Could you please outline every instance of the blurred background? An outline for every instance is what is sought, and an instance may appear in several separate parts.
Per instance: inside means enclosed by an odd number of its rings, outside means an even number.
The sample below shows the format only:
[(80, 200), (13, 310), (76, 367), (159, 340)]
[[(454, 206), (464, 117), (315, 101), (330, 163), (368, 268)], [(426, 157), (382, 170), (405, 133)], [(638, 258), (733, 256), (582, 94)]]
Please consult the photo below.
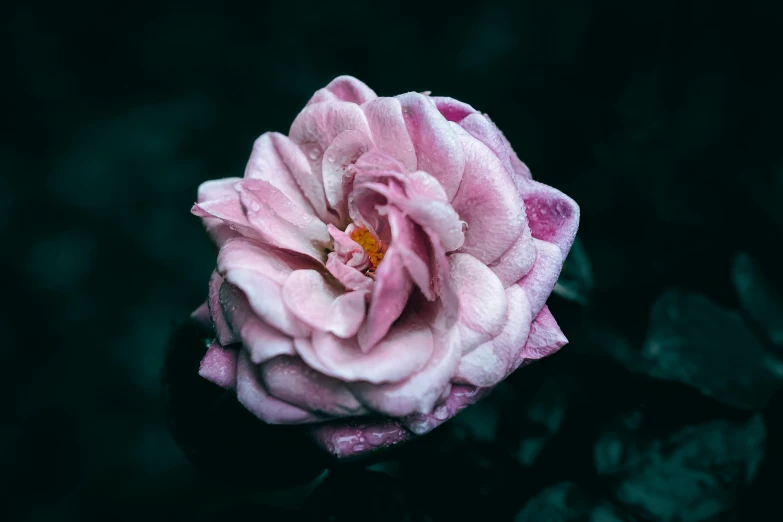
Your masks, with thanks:
[[(779, 265), (783, 231), (783, 69), (780, 65), (783, 12), (776, 2), (567, 0), (506, 2), (487, 0), (473, 6), (425, 2), (139, 2), (11, 2), (0, 9), (3, 16), (3, 138), (0, 144), (0, 224), (5, 254), (0, 259), (7, 298), (0, 322), (5, 338), (0, 353), (4, 407), (0, 443), (0, 518), (7, 520), (230, 520), (241, 516), (260, 520), (759, 521), (776, 519), (780, 492), (776, 476), (783, 465), (783, 279)], [(515, 374), (486, 399), (420, 441), (369, 466), (345, 466), (323, 474), (308, 468), (301, 481), (275, 482), (276, 468), (203, 470), (190, 464), (166, 427), (160, 372), (172, 332), (204, 300), (215, 256), (198, 220), (189, 211), (202, 180), (242, 174), (254, 138), (268, 130), (285, 132), (311, 94), (339, 74), (354, 74), (381, 95), (426, 90), (464, 100), (492, 117), (539, 180), (572, 196), (582, 206), (581, 232), (549, 305), (570, 342), (562, 351)], [(242, 447), (228, 430), (212, 442), (215, 460), (257, 454), (277, 450), (262, 438)], [(255, 474), (267, 478), (266, 488), (237, 478)], [(290, 456), (291, 471), (303, 465), (304, 454)]]

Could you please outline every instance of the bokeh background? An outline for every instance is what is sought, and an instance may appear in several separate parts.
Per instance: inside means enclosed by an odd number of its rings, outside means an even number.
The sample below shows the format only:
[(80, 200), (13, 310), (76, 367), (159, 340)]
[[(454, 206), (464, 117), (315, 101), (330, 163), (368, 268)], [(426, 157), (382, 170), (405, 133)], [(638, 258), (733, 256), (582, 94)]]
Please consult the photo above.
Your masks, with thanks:
[[(286, 520), (747, 521), (775, 520), (780, 508), (778, 475), (783, 466), (783, 288), (780, 255), (783, 238), (783, 69), (780, 65), (783, 16), (777, 2), (571, 0), (462, 3), (411, 2), (139, 2), (11, 2), (0, 9), (3, 16), (3, 139), (0, 145), (0, 223), (5, 311), (0, 315), (3, 418), (0, 439), (0, 517), (4, 520)], [(337, 467), (314, 482), (306, 453), (287, 453), (286, 471), (262, 465), (236, 473), (245, 454), (251, 463), (281, 449), (263, 437), (239, 444), (233, 431), (213, 426), (211, 474), (190, 464), (166, 427), (160, 374), (171, 334), (203, 299), (215, 256), (198, 220), (188, 213), (200, 181), (242, 174), (254, 138), (268, 130), (284, 131), (313, 92), (339, 74), (357, 75), (381, 95), (427, 90), (466, 101), (493, 117), (537, 178), (568, 193), (582, 206), (581, 232), (550, 305), (570, 343), (561, 352), (516, 373), (489, 397), (420, 441), (371, 463)], [(301, 488), (275, 478), (307, 467)], [(243, 478), (256, 474), (275, 486), (271, 491)], [(196, 404), (194, 412), (209, 427), (209, 407)]]

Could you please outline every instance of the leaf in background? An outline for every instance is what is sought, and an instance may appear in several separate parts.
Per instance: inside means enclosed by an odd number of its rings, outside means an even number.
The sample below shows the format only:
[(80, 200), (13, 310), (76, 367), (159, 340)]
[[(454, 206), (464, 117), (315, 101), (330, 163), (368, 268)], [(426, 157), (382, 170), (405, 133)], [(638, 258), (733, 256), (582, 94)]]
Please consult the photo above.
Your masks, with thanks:
[(526, 466), (532, 466), (535, 461), (545, 446), (559, 431), (563, 423), (566, 412), (566, 392), (560, 384), (549, 379), (536, 391), (524, 415), (522, 435), (517, 451), (517, 461)]
[(587, 305), (593, 289), (593, 281), (592, 268), (588, 257), (581, 240), (577, 237), (567, 258), (566, 259), (554, 290), (556, 294), (565, 299), (573, 301), (583, 305)]
[(783, 346), (783, 296), (777, 293), (765, 276), (758, 262), (746, 253), (740, 252), (733, 258), (732, 269), (732, 281), (743, 309), (747, 312), (752, 319), (758, 323), (774, 344)]
[[(722, 420), (683, 428), (663, 440), (650, 441), (645, 447), (635, 435), (617, 433), (613, 443), (620, 446), (614, 466), (621, 479), (615, 491), (617, 500), (642, 512), (645, 520), (665, 522), (697, 522), (709, 520), (734, 506), (737, 496), (752, 480), (764, 455), (766, 432), (762, 416), (756, 415), (744, 423), (733, 423)], [(608, 468), (597, 461), (597, 467)]]
[(514, 522), (562, 522), (581, 521), (602, 522), (621, 522), (628, 519), (621, 516), (618, 510), (608, 502), (595, 499), (579, 485), (569, 482), (565, 482), (546, 489), (527, 502), (524, 508), (514, 517)]
[(663, 293), (653, 305), (648, 332), (641, 354), (643, 372), (653, 377), (685, 383), (726, 404), (741, 409), (762, 409), (781, 382), (783, 364), (774, 359), (762, 343), (750, 330), (738, 313), (722, 308), (703, 296), (672, 289)]

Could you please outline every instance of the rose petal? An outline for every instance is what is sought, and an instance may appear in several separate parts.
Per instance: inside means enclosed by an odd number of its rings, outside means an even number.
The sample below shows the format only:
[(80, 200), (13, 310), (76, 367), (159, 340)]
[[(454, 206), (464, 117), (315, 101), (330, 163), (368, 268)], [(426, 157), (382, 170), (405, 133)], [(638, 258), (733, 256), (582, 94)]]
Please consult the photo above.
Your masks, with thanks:
[(191, 213), (201, 218), (204, 225), (213, 242), (219, 247), (226, 241), (234, 237), (241, 236), (256, 239), (261, 239), (261, 235), (248, 221), (243, 211), (238, 194), (231, 196), (224, 196), (217, 199), (196, 203), (191, 209)]
[(418, 435), (426, 434), (453, 417), (462, 410), (478, 401), (489, 393), (490, 389), (483, 389), (472, 386), (460, 385), (456, 385), (451, 388), (449, 395), (432, 413), (426, 414), (415, 414), (407, 417), (402, 420), (402, 424), (414, 433)]
[(272, 246), (304, 254), (321, 261), (325, 261), (325, 251), (332, 241), (326, 226), (321, 220), (307, 213), (288, 199), (282, 192), (266, 181), (253, 179), (247, 179), (237, 184), (241, 202), (249, 223), (256, 229), (262, 241)]
[(363, 352), (355, 338), (343, 339), (331, 334), (318, 331), (314, 332), (311, 340), (298, 338), (294, 341), (297, 352), (309, 366), (326, 375), (350, 382), (357, 381), (365, 381), (374, 384), (399, 381), (424, 367), (433, 351), (433, 337), (429, 326), (418, 315), (411, 313), (400, 318), (381, 341), (370, 352)]
[(281, 400), (299, 407), (305, 410), (337, 417), (354, 416), (366, 413), (364, 408), (349, 391), (343, 382), (316, 372), (297, 357), (281, 356), (265, 363), (261, 368), (261, 375), (266, 389), (273, 396)]
[(462, 344), (463, 354), (467, 354), (479, 345), (490, 340), (500, 333), (506, 321), (508, 303), (505, 291), (499, 280), (489, 268), (475, 258), (467, 254), (451, 254), (449, 258), (451, 279), (459, 301), (459, 318), (457, 323)]
[(268, 182), (285, 195), (285, 197), (304, 211), (326, 221), (332, 217), (327, 213), (323, 187), (320, 178), (312, 174), (308, 160), (300, 148), (287, 137), (279, 133), (269, 132), (260, 136), (254, 143), (252, 152), (244, 174), (245, 178), (262, 180)]
[(568, 253), (574, 241), (579, 224), (580, 212), (579, 206), (572, 199), (556, 189), (537, 182), (531, 182), (526, 184), (522, 193), (531, 231), (534, 238), (550, 242), (558, 246), (565, 257)]
[(536, 257), (536, 248), (529, 227), (525, 226), (523, 232), (504, 254), (488, 267), (497, 275), (504, 287), (507, 287), (516, 282), (528, 273), (534, 264)]
[(353, 172), (349, 167), (363, 154), (371, 148), (373, 144), (368, 135), (363, 132), (354, 130), (348, 130), (341, 133), (333, 140), (324, 153), (322, 161), (322, 173), (325, 195), (330, 207), (336, 212), (341, 223), (348, 223), (348, 208), (347, 203), (348, 195), (352, 186)]
[(530, 332), (526, 343), (524, 347), (520, 352), (520, 356), (515, 365), (519, 365), (524, 361), (528, 361), (540, 359), (549, 355), (557, 351), (569, 341), (563, 334), (547, 306), (544, 306), (535, 318), (531, 325)]
[(511, 163), (509, 146), (504, 138), (503, 138), (495, 124), (490, 121), (486, 116), (476, 112), (463, 119), (458, 125), (469, 132), (472, 136), (486, 145), (499, 159), (510, 176), (514, 176), (514, 170)]
[(449, 121), (459, 123), (466, 117), (476, 112), (476, 110), (470, 105), (450, 97), (432, 96), (430, 98), (440, 113)]
[(452, 205), (462, 220), (467, 222), (468, 227), (465, 233), (465, 242), (460, 251), (470, 254), (486, 264), (496, 261), (517, 239), (523, 232), (526, 225), (525, 208), (522, 200), (510, 176), (494, 153), (485, 145), (460, 129), (458, 136), (465, 155), (465, 166), (463, 178), (458, 192), (452, 201)]
[(283, 301), (290, 311), (299, 319), (310, 326), (319, 330), (333, 333), (339, 337), (347, 338), (356, 334), (365, 317), (367, 291), (355, 291), (343, 293), (326, 282), (323, 276), (315, 270), (298, 270), (291, 273), (283, 285), (282, 292)]
[(204, 328), (212, 328), (212, 322), (210, 313), (209, 309), (209, 305), (208, 301), (206, 301), (191, 313), (191, 318), (195, 323)]
[(461, 359), (458, 371), (455, 379), (459, 382), (465, 382), (480, 387), (493, 387), (507, 376), (519, 356), (519, 352), (524, 346), (530, 331), (530, 325), (533, 318), (529, 302), (525, 293), (518, 285), (513, 285), (506, 289), (506, 294), (508, 301), (508, 311), (506, 323), (501, 333), (491, 340), (481, 345)]
[(334, 79), (325, 87), (320, 89), (312, 96), (306, 105), (311, 105), (322, 102), (337, 101), (351, 102), (357, 104), (362, 104), (377, 97), (374, 91), (361, 81), (345, 74)]
[(525, 292), (531, 305), (532, 314), (536, 316), (543, 307), (555, 286), (563, 264), (564, 258), (559, 248), (555, 245), (534, 238), (537, 253), (535, 262), (531, 270), (517, 283)]
[(349, 388), (360, 401), (375, 410), (393, 417), (401, 417), (417, 413), (429, 414), (435, 405), (450, 388), (450, 380), (457, 368), (461, 352), (461, 346), (458, 329), (453, 328), (444, 332), (433, 330), (434, 350), (423, 368), (407, 379), (397, 383), (375, 384), (360, 382), (349, 383)]
[[(240, 178), (233, 177), (228, 178), (213, 180), (202, 183), (199, 187), (197, 197), (197, 203), (203, 203), (207, 201), (229, 197), (238, 202), (238, 195), (233, 187)], [(230, 228), (230, 224), (225, 222), (221, 219), (213, 217), (194, 207), (193, 213), (197, 215), (201, 216), (202, 222), (209, 236), (218, 248), (227, 240), (240, 234)]]
[(369, 292), (373, 290), (374, 281), (355, 268), (349, 266), (339, 259), (339, 255), (335, 252), (331, 252), (328, 256), (326, 266), (327, 270), (342, 284), (349, 290), (367, 291)]
[(398, 99), (385, 97), (375, 99), (364, 104), (362, 108), (367, 118), (373, 141), (378, 149), (390, 155), (402, 163), (408, 172), (416, 170), (417, 164), (416, 153), (403, 116), (402, 107)]
[(448, 121), (443, 117), (435, 106), (423, 95), (411, 92), (397, 97), (401, 105), (408, 133), (413, 143), (417, 159), (417, 170), (425, 171), (437, 179), (443, 187), (449, 201), (454, 197), (461, 182), (465, 161), (462, 149)]
[(212, 325), (216, 334), (216, 338), (221, 345), (226, 346), (239, 342), (239, 338), (227, 321), (221, 305), (220, 294), (220, 289), (225, 279), (215, 270), (210, 277), (209, 286), (209, 293), (208, 304), (210, 315)]
[[(282, 286), (293, 268), (301, 268), (296, 259), (279, 252), (271, 252), (269, 248), (245, 239), (234, 239), (223, 246), (218, 257), (218, 271), (223, 274), (227, 282), (234, 285), (244, 293), (251, 307), (263, 321), (290, 336), (308, 335), (311, 330), (291, 313), (282, 301)], [(239, 298), (227, 289), (221, 294), (221, 304), (224, 309), (232, 307)]]
[(322, 448), (339, 458), (344, 458), (356, 456), (372, 451), (376, 449), (393, 445), (411, 439), (412, 435), (408, 430), (400, 426), (398, 422), (390, 419), (373, 419), (347, 423), (342, 421), (331, 422), (313, 426), (312, 433), (315, 440)]
[[(532, 181), (532, 175), (529, 169), (518, 157), (512, 146), (503, 133), (496, 125), (495, 127), (502, 141), (505, 145), (508, 152), (509, 157), (514, 176), (513, 177), (513, 181), (520, 191), (530, 181)], [(489, 116), (485, 114), (486, 119), (491, 122)]]
[(252, 413), (269, 424), (296, 424), (312, 422), (322, 420), (324, 418), (270, 396), (261, 385), (257, 374), (258, 368), (252, 364), (246, 352), (241, 351), (237, 364), (237, 399)]
[(237, 378), (237, 349), (223, 348), (220, 344), (213, 342), (200, 362), (199, 375), (204, 378), (226, 389), (232, 389), (236, 388)]

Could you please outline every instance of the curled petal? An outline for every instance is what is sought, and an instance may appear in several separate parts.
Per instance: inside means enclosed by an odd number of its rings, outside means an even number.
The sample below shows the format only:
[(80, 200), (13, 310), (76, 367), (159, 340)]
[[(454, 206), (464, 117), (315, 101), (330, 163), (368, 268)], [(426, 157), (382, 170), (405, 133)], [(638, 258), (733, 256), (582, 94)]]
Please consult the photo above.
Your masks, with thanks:
[(435, 106), (423, 95), (411, 92), (397, 97), (402, 107), (403, 116), (416, 153), (417, 161), (416, 169), (424, 171), (435, 177), (442, 186), (449, 201), (453, 198), (456, 193), (462, 179), (465, 161), (462, 149), (448, 121), (443, 117)]
[(259, 380), (258, 368), (252, 364), (246, 352), (241, 351), (237, 364), (237, 399), (252, 413), (269, 424), (298, 424), (318, 421), (324, 418), (280, 400), (273, 397), (264, 389)]
[(535, 318), (531, 325), (530, 332), (526, 343), (523, 349), (521, 350), (519, 359), (516, 361), (514, 370), (525, 361), (536, 360), (550, 355), (569, 342), (563, 334), (547, 306), (544, 306)]
[(418, 413), (402, 419), (402, 424), (417, 435), (422, 435), (431, 431), (467, 407), (473, 404), (488, 394), (490, 390), (485, 388), (477, 388), (473, 386), (465, 385), (456, 385), (451, 388), (449, 393), (445, 399), (429, 414), (424, 414)]
[(536, 259), (532, 268), (518, 283), (525, 292), (530, 302), (532, 314), (536, 315), (544, 306), (556, 283), (563, 264), (564, 258), (560, 250), (556, 245), (540, 240), (534, 239), (536, 247)]
[(452, 122), (459, 123), (465, 118), (471, 114), (478, 112), (470, 105), (450, 97), (434, 96), (430, 98), (435, 105), (439, 112), (443, 115), (445, 119)]
[(417, 158), (402, 112), (402, 107), (398, 99), (383, 97), (365, 103), (362, 107), (367, 118), (374, 143), (379, 150), (390, 155), (402, 163), (408, 172), (416, 170)]
[(465, 235), (465, 242), (460, 251), (470, 254), (486, 264), (496, 261), (517, 239), (523, 232), (526, 225), (525, 210), (522, 200), (510, 176), (497, 157), (488, 147), (460, 129), (459, 138), (465, 154), (465, 165), (463, 179), (452, 205), (462, 220), (466, 221), (468, 225)]
[(553, 243), (559, 247), (564, 257), (567, 255), (574, 241), (579, 223), (580, 211), (579, 207), (572, 199), (556, 189), (537, 182), (526, 183), (522, 193), (532, 234), (534, 238)]
[(455, 328), (445, 331), (433, 331), (434, 348), (424, 367), (410, 377), (398, 383), (374, 384), (362, 382), (349, 383), (349, 388), (360, 401), (375, 410), (394, 417), (402, 417), (418, 413), (429, 414), (450, 388), (450, 378), (456, 371), (461, 353), (459, 331)]
[(399, 381), (424, 367), (433, 352), (433, 337), (429, 326), (415, 314), (410, 313), (399, 319), (385, 337), (369, 352), (363, 352), (355, 338), (343, 339), (328, 333), (318, 331), (313, 334), (312, 340), (298, 338), (294, 341), (297, 352), (309, 366), (324, 374), (347, 382), (362, 381), (375, 384)]
[(275, 247), (307, 255), (317, 260), (325, 261), (325, 248), (330, 244), (330, 237), (326, 225), (319, 219), (307, 213), (293, 203), (281, 192), (269, 183), (262, 180), (244, 180), (237, 184), (243, 208), (249, 222), (255, 229), (263, 242)]
[(340, 417), (360, 415), (367, 412), (350, 392), (343, 382), (319, 373), (308, 366), (298, 357), (280, 356), (265, 363), (261, 368), (261, 376), (263, 380), (265, 389), (276, 398), (306, 410), (336, 417)]
[(312, 175), (308, 161), (302, 150), (287, 137), (279, 133), (267, 132), (259, 137), (254, 143), (252, 152), (243, 177), (250, 179), (257, 179), (268, 182), (282, 193), (288, 199), (304, 211), (317, 216), (323, 220), (328, 218), (322, 184), (320, 179)]
[(303, 322), (316, 329), (333, 333), (339, 337), (346, 338), (355, 335), (365, 316), (366, 299), (367, 291), (357, 291), (342, 293), (325, 281), (324, 277), (318, 272), (314, 270), (298, 270), (291, 273), (283, 286), (282, 295), (285, 304), (292, 313)]
[(489, 341), (479, 346), (461, 359), (456, 377), (458, 381), (467, 383), (480, 387), (490, 387), (495, 385), (507, 376), (516, 361), (519, 357), (519, 353), (528, 338), (532, 316), (529, 302), (523, 290), (517, 285), (512, 285), (505, 290), (508, 302), (508, 312), (505, 325), (501, 333)]
[(479, 345), (490, 340), (500, 333), (506, 320), (508, 303), (505, 291), (499, 280), (490, 269), (475, 258), (467, 254), (453, 254), (449, 256), (450, 268), (450, 274), (459, 302), (459, 318), (457, 323), (463, 347), (463, 353), (467, 354)]
[(225, 348), (214, 342), (209, 347), (206, 354), (201, 361), (199, 371), (200, 376), (226, 389), (235, 389), (237, 380), (237, 349)]
[(350, 102), (356, 104), (361, 104), (376, 98), (377, 96), (373, 90), (369, 88), (366, 84), (355, 78), (347, 75), (338, 76), (325, 87), (316, 91), (306, 105), (311, 105), (322, 102), (341, 101)]
[(501, 257), (493, 263), (489, 265), (490, 269), (497, 275), (504, 287), (507, 287), (516, 282), (528, 273), (534, 264), (536, 256), (536, 248), (529, 227), (525, 226), (523, 232)]
[[(244, 239), (235, 239), (225, 245), (218, 256), (218, 270), (225, 278), (226, 282), (235, 286), (244, 293), (252, 309), (263, 321), (284, 333), (293, 336), (309, 335), (310, 329), (293, 315), (283, 303), (281, 290), (283, 284), (292, 270), (291, 264), (298, 268), (301, 267), (295, 264), (297, 260), (288, 258), (284, 254), (271, 251), (266, 247)], [(220, 293), (221, 308), (225, 309), (233, 306), (242, 297), (224, 284)]]
[(211, 319), (216, 335), (217, 340), (221, 345), (226, 346), (238, 342), (240, 339), (228, 322), (226, 318), (221, 304), (220, 293), (221, 286), (223, 285), (224, 279), (217, 270), (213, 272), (209, 282), (209, 292), (208, 305)]
[(363, 132), (355, 130), (346, 130), (338, 135), (325, 151), (322, 160), (322, 172), (325, 194), (329, 205), (337, 214), (341, 222), (347, 222), (348, 216), (347, 198), (353, 184), (353, 170), (349, 168), (358, 158), (372, 147), (372, 142), (368, 135)]
[(312, 430), (313, 436), (318, 444), (334, 455), (339, 458), (358, 456), (376, 449), (393, 445), (413, 438), (411, 432), (400, 425), (397, 421), (389, 419), (369, 419), (367, 420), (354, 420), (349, 423), (336, 421), (315, 425)]
[[(241, 178), (232, 177), (204, 182), (199, 187), (197, 197), (197, 205), (208, 201), (229, 198), (238, 204), (238, 195), (234, 188), (235, 183)], [(204, 226), (211, 240), (218, 248), (226, 241), (231, 238), (238, 236), (239, 232), (231, 228), (230, 223), (226, 222), (222, 219), (216, 217), (212, 217), (208, 212), (203, 211), (196, 205), (191, 212), (201, 217)]]
[(347, 289), (361, 291), (372, 291), (374, 281), (355, 268), (348, 265), (339, 259), (339, 255), (335, 252), (331, 252), (328, 256), (326, 266), (327, 270)]

